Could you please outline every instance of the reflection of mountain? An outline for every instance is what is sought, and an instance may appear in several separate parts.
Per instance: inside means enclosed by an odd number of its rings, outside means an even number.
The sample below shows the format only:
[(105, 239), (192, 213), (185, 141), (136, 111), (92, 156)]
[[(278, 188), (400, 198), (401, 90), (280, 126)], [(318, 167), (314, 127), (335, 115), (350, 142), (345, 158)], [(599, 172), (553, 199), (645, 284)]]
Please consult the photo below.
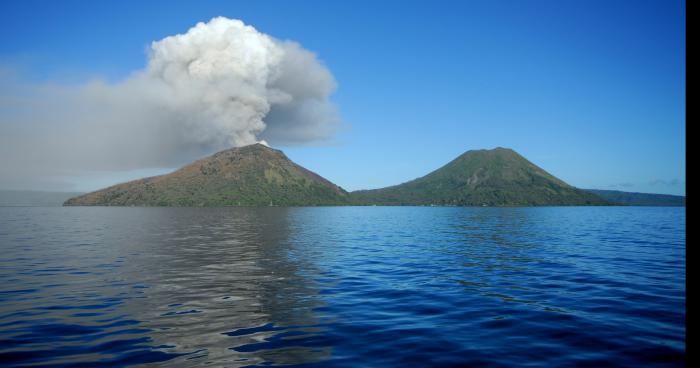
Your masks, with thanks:
[(566, 312), (562, 308), (557, 306), (555, 302), (546, 299), (539, 291), (527, 286), (523, 278), (535, 276), (545, 278), (549, 275), (540, 270), (543, 264), (548, 264), (553, 247), (538, 240), (546, 230), (541, 228), (542, 219), (552, 215), (550, 208), (536, 209), (509, 208), (489, 208), (471, 211), (462, 211), (455, 214), (453, 231), (454, 241), (458, 246), (449, 250), (461, 257), (463, 269), (458, 273), (459, 277), (457, 281), (469, 295), (479, 295), (484, 311), (502, 303), (522, 304), (549, 312)]
[[(617, 346), (611, 357), (623, 365), (642, 366), (651, 361), (685, 362), (685, 211), (677, 208), (487, 208), (331, 207), (327, 208), (200, 209), (162, 208), (82, 208), (78, 209), (0, 208), (4, 220), (0, 237), (4, 261), (0, 273), (0, 314), (2, 318), (0, 359), (5, 365), (88, 366), (119, 366), (161, 362), (166, 366), (230, 366), (320, 362), (315, 366), (508, 366), (535, 357), (552, 366), (567, 366), (572, 355), (593, 357), (579, 363), (598, 365), (600, 347)], [(660, 344), (657, 332), (668, 331)], [(623, 342), (622, 336), (639, 336)]]
[(312, 312), (318, 302), (314, 297), (318, 292), (312, 281), (304, 276), (314, 272), (305, 260), (288, 258), (289, 249), (287, 215), (292, 209), (245, 209), (223, 208), (206, 210), (188, 209), (146, 209), (149, 222), (156, 217), (158, 224), (150, 223), (147, 227), (161, 231), (154, 234), (144, 233), (138, 253), (130, 256), (133, 260), (122, 275), (128, 283), (133, 273), (145, 287), (142, 298), (129, 301), (130, 314), (151, 330), (152, 346), (164, 346), (163, 351), (175, 353), (198, 352), (165, 362), (165, 365), (211, 362), (228, 366), (250, 365), (271, 362), (278, 364), (299, 364), (321, 360), (329, 354), (329, 348), (305, 347), (304, 340), (319, 333), (318, 323)]

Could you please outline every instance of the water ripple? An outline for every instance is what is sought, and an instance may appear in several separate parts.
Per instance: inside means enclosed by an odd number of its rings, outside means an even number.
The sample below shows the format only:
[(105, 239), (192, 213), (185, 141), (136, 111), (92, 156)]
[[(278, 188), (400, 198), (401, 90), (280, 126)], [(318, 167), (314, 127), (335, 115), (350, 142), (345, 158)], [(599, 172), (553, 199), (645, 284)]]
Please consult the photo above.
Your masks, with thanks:
[(351, 208), (226, 208), (214, 209), (156, 208), (13, 208), (0, 208), (0, 360), (3, 366), (206, 366), (249, 367), (274, 365), (403, 367), (410, 366), (681, 366), (685, 364), (685, 211), (678, 208)]

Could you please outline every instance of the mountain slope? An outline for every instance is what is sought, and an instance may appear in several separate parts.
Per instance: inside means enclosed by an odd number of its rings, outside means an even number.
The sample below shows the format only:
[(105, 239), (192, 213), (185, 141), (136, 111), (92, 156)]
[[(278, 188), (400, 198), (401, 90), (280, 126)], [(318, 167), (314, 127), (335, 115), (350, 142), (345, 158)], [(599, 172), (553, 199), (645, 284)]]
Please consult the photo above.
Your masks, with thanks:
[(264, 206), (271, 205), (299, 206), (342, 204), (346, 203), (348, 195), (343, 189), (318, 175), (292, 162), (282, 152), (260, 144), (225, 150), (185, 166), (174, 172), (169, 174), (132, 181), (69, 199), (63, 205), (72, 206), (104, 205), (109, 206)]
[(351, 192), (351, 201), (356, 204), (405, 205), (510, 206), (555, 205), (606, 205), (611, 203), (594, 194), (583, 191), (565, 183), (530, 162), (511, 149), (498, 148), (491, 150), (482, 150), (468, 151), (441, 168), (425, 176), (403, 184), (379, 189)]
[(613, 190), (607, 190), (585, 189), (585, 191), (595, 194), (607, 200), (624, 205), (637, 206), (674, 206), (681, 207), (686, 205), (686, 197), (684, 196), (660, 194), (629, 192)]

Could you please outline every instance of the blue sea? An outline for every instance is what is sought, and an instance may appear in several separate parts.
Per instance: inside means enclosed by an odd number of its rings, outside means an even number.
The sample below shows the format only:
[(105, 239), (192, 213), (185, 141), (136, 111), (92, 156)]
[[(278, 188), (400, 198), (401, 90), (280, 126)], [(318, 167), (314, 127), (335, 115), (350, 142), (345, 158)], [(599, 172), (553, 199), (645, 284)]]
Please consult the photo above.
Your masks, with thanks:
[(583, 366), (672, 367), (686, 364), (686, 208), (615, 207), (468, 208), (406, 207), (227, 208), (160, 208), (0, 207), (0, 365), (4, 367), (207, 366), (231, 367), (297, 365), (312, 367), (394, 367), (505, 366), (528, 367)]

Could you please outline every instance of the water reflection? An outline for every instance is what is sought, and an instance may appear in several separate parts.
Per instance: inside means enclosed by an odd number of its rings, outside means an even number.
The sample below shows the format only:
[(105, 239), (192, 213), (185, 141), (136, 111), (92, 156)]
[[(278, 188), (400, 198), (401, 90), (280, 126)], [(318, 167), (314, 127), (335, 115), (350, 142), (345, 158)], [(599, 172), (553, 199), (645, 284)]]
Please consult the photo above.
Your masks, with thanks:
[(546, 257), (538, 250), (544, 247), (537, 223), (542, 218), (533, 210), (517, 208), (490, 208), (477, 211), (459, 211), (447, 228), (456, 246), (449, 251), (461, 259), (464, 268), (459, 274), (458, 283), (463, 286), (465, 291), (487, 298), (495, 298), (503, 302), (541, 305), (543, 310), (552, 311), (562, 311), (562, 309), (552, 308), (546, 305), (546, 301), (536, 299), (542, 295), (532, 291), (525, 280), (529, 278), (533, 269), (546, 262)]
[(595, 365), (645, 366), (656, 362), (683, 365), (685, 342), (685, 216), (683, 210), (627, 208), (233, 208), (207, 209), (165, 208), (0, 208), (0, 361), (4, 366), (51, 365), (117, 366), (147, 364), (169, 366), (249, 366), (316, 363), (320, 366), (512, 366), (538, 361), (542, 366)]
[[(231, 209), (211, 211), (190, 210), (159, 212), (163, 234), (142, 233), (134, 241), (140, 244), (139, 251), (121, 275), (127, 284), (144, 283), (143, 297), (132, 299), (126, 304), (127, 314), (138, 317), (142, 326), (152, 330), (153, 344), (165, 352), (192, 352), (166, 364), (214, 362), (225, 365), (254, 364), (268, 362), (279, 364), (297, 364), (321, 360), (329, 354), (328, 348), (314, 349), (295, 345), (293, 341), (319, 332), (318, 321), (312, 313), (313, 308), (319, 305), (319, 301), (311, 297), (318, 292), (311, 279), (304, 277), (308, 266), (288, 257), (291, 250), (289, 239), (289, 209)], [(250, 349), (254, 344), (262, 344), (260, 349)], [(275, 339), (284, 339), (283, 344)]]
[[(280, 208), (268, 209), (98, 209), (83, 209), (99, 216), (78, 218), (65, 217), (48, 232), (38, 229), (39, 237), (12, 238), (14, 247), (4, 249), (6, 257), (0, 279), (7, 285), (15, 283), (31, 289), (8, 291), (14, 295), (0, 306), (0, 321), (12, 320), (18, 326), (0, 348), (25, 351), (1, 356), (4, 361), (26, 361), (29, 356), (40, 357), (43, 349), (54, 363), (68, 364), (94, 360), (116, 364), (155, 363), (190, 365), (212, 362), (229, 366), (264, 363), (295, 364), (324, 360), (330, 353), (330, 348), (319, 342), (310, 347), (303, 341), (323, 330), (312, 310), (323, 305), (315, 296), (319, 291), (310, 276), (315, 272), (309, 261), (289, 256), (293, 253), (289, 235), (289, 209)], [(43, 227), (21, 215), (15, 226)], [(55, 349), (55, 335), (60, 336), (61, 349)], [(24, 298), (16, 296), (23, 292), (34, 294)]]

